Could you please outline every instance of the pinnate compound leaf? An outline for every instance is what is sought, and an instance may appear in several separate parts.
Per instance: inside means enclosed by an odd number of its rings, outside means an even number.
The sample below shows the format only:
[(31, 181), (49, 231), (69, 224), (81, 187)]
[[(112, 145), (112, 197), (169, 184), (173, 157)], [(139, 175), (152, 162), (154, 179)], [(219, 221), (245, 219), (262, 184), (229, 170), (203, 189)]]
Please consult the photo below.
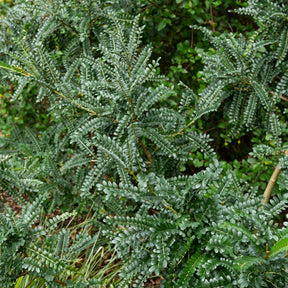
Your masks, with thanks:
[(185, 288), (188, 287), (190, 279), (196, 270), (197, 268), (201, 263), (205, 255), (200, 252), (196, 252), (188, 261), (183, 269), (177, 284), (177, 287), (181, 288)]

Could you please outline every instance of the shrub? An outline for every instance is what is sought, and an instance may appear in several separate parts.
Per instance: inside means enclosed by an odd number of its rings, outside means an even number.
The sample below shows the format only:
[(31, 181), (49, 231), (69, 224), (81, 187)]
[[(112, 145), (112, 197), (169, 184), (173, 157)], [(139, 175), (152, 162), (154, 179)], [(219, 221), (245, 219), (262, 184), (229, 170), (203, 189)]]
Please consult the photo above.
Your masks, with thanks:
[[(287, 228), (282, 216), (288, 206), (287, 193), (287, 145), (281, 137), (288, 131), (282, 117), (285, 104), (279, 103), (286, 91), (286, 24), (282, 1), (259, 1), (273, 6), (275, 11), (265, 13), (252, 3), (238, 12), (253, 15), (257, 24), (267, 18), (267, 24), (248, 37), (226, 34), (214, 36), (204, 28), (194, 27), (204, 32), (216, 49), (214, 54), (208, 56), (203, 73), (207, 85), (198, 98), (189, 87), (183, 88), (177, 107), (171, 108), (167, 100), (174, 93), (172, 88), (163, 84), (166, 79), (157, 73), (158, 60), (151, 60), (152, 48), (141, 44), (143, 27), (139, 26), (139, 16), (130, 17), (124, 13), (125, 2), (93, 1), (82, 3), (74, 0), (49, 2), (37, 0), (20, 2), (8, 10), (2, 21), (1, 40), (1, 75), (5, 83), (18, 85), (13, 97), (25, 95), (21, 92), (28, 84), (36, 89), (35, 100), (47, 99), (53, 120), (48, 128), (39, 134), (28, 128), (23, 131), (14, 130), (11, 136), (4, 139), (4, 150), (1, 154), (0, 182), (5, 191), (24, 207), (19, 219), (9, 209), (1, 214), (1, 247), (5, 257), (0, 267), (4, 283), (12, 287), (16, 282), (37, 277), (52, 287), (59, 285), (101, 285), (92, 276), (80, 277), (68, 262), (79, 254), (70, 252), (72, 246), (77, 251), (93, 255), (98, 238), (116, 251), (121, 263), (120, 276), (118, 287), (143, 287), (148, 278), (162, 276), (162, 287), (285, 287), (287, 259)], [(253, 146), (253, 162), (268, 160), (278, 164), (276, 172), (282, 171), (278, 194), (265, 205), (259, 185), (245, 181), (226, 163), (220, 160), (213, 148), (209, 134), (198, 132), (193, 126), (201, 117), (218, 109), (223, 102), (231, 125), (230, 135), (236, 139), (240, 133), (255, 129), (255, 123), (267, 131), (266, 140), (270, 142)], [(64, 220), (74, 208), (81, 216), (93, 211), (93, 226), (84, 233), (76, 231), (73, 237), (66, 228), (57, 230), (50, 234), (51, 225), (40, 227), (35, 221), (46, 216), (58, 208)], [(79, 251), (72, 238), (84, 240)], [(199, 168), (192, 173), (186, 168), (191, 167), (191, 161)], [(202, 166), (192, 158), (196, 155), (206, 163)], [(278, 15), (277, 21), (271, 19), (274, 12)], [(10, 267), (18, 267), (12, 274)], [(15, 229), (12, 225), (13, 221), (18, 223)], [(27, 279), (20, 278), (28, 273)]]

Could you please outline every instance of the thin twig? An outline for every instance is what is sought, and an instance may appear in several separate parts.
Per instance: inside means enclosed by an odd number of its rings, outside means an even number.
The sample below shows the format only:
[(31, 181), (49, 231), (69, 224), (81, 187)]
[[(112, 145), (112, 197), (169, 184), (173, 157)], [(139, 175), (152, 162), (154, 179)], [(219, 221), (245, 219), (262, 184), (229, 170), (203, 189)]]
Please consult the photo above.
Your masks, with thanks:
[[(279, 98), (283, 100), (288, 102), (288, 98), (287, 98), (282, 95), (280, 95)], [(269, 93), (274, 96), (276, 94), (272, 91), (269, 92)]]
[(269, 199), (271, 195), (272, 190), (274, 186), (281, 171), (279, 164), (278, 164), (274, 170), (274, 171), (269, 181), (264, 193), (264, 199), (262, 201), (264, 204), (265, 206), (269, 200)]
[(151, 155), (146, 148), (142, 141), (139, 139), (138, 141), (143, 150), (145, 154), (149, 160), (150, 164), (154, 163), (153, 162), (153, 159)]
[(288, 102), (288, 98), (284, 97), (285, 96), (280, 95), (280, 99), (281, 99)]
[[(272, 175), (264, 192), (264, 199), (262, 201), (264, 204), (265, 205), (267, 204), (270, 198), (273, 187), (274, 187), (278, 177), (282, 169), (280, 168), (279, 163), (274, 170), (274, 171)], [(284, 151), (285, 156), (286, 155), (288, 155), (288, 150)]]

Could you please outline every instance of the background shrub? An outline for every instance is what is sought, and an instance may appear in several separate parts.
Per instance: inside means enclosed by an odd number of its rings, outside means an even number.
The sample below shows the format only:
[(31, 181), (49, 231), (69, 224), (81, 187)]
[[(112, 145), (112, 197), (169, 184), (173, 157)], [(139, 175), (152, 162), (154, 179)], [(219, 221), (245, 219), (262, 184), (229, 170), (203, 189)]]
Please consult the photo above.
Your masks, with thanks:
[[(287, 11), (282, 0), (239, 3), (238, 13), (252, 18), (237, 17), (230, 23), (232, 34), (221, 23), (230, 2), (212, 1), (178, 1), (169, 4), (138, 1), (131, 6), (128, 1), (90, 1), (81, 3), (75, 0), (38, 1), (16, 1), (5, 7), (1, 20), (0, 62), (3, 93), (13, 93), (12, 99), (26, 103), (22, 116), (23, 124), (9, 131), (9, 137), (1, 137), (0, 178), (3, 199), (0, 212), (1, 282), (8, 287), (26, 284), (76, 287), (142, 287), (154, 279), (162, 287), (286, 287), (287, 245), (286, 211), (287, 207), (287, 144), (286, 140), (287, 80)], [(281, 172), (273, 192), (275, 196), (266, 205), (262, 202), (264, 190), (276, 164), (276, 171)], [(167, 54), (169, 61), (154, 60), (163, 47), (173, 47)], [(199, 42), (202, 34), (208, 39), (191, 48), (191, 30)], [(164, 39), (152, 36), (156, 32), (148, 27), (155, 21), (160, 36)], [(154, 51), (147, 43), (151, 37), (159, 44)], [(251, 24), (246, 35), (242, 25), (246, 20)], [(180, 78), (184, 82), (176, 88), (172, 85)], [(34, 111), (28, 118), (29, 100)], [(185, 67), (187, 60), (195, 66)], [(146, 32), (140, 21), (147, 24)], [(202, 58), (204, 67), (200, 74)]]

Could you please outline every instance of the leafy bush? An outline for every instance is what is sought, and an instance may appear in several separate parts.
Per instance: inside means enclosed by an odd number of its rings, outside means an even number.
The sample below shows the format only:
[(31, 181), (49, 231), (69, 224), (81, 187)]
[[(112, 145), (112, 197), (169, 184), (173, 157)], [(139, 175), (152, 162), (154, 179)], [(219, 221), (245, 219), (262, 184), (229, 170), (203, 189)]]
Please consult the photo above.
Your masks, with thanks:
[(134, 2), (135, 10), (140, 12), (146, 27), (143, 37), (144, 43), (153, 43), (154, 50), (153, 52), (157, 57), (161, 56), (160, 66), (162, 71), (169, 76), (169, 80), (176, 83), (180, 80), (187, 85), (197, 88), (203, 83), (199, 77), (198, 73), (203, 67), (201, 60), (201, 54), (211, 48), (208, 42), (203, 41), (201, 33), (193, 28), (191, 30), (190, 25), (204, 25), (212, 31), (223, 32), (228, 30), (237, 33), (244, 31), (249, 31), (252, 27), (253, 22), (248, 20), (243, 17), (233, 13), (233, 9), (237, 7), (245, 6), (245, 4), (238, 1), (215, 1), (209, 0), (201, 1), (197, 0), (159, 1), (142, 0)]
[[(287, 181), (288, 177), (287, 144), (283, 139), (287, 132), (284, 113), (287, 90), (287, 48), (286, 44), (287, 16), (282, 1), (257, 1), (266, 8), (259, 10), (251, 0), (246, 8), (239, 9), (239, 13), (252, 15), (260, 27), (250, 36), (227, 34), (216, 36), (202, 27), (193, 27), (203, 32), (215, 48), (206, 58), (203, 73), (206, 85), (198, 97), (188, 86), (183, 87), (177, 105), (172, 108), (167, 100), (176, 93), (158, 72), (158, 60), (151, 60), (152, 47), (140, 44), (144, 29), (139, 23), (140, 16), (132, 17), (127, 15), (127, 1), (91, 1), (80, 3), (76, 0), (48, 2), (37, 0), (16, 3), (1, 20), (2, 28), (0, 38), (0, 64), (3, 83), (17, 85), (13, 98), (22, 97), (26, 87), (33, 87), (33, 101), (47, 101), (47, 108), (53, 119), (45, 131), (37, 132), (32, 129), (14, 129), (10, 137), (5, 137), (2, 142), (0, 183), (3, 190), (22, 207), (22, 212), (17, 214), (2, 205), (0, 231), (2, 257), (0, 265), (1, 280), (8, 288), (29, 281), (36, 285), (79, 287), (102, 287), (106, 285), (121, 287), (143, 287), (149, 278), (162, 279), (161, 287), (285, 287), (288, 243), (287, 225), (283, 216), (288, 206)], [(221, 161), (213, 148), (213, 141), (208, 134), (196, 130), (203, 117), (224, 106), (223, 110), (229, 120), (229, 137), (236, 139), (245, 132), (261, 128), (259, 135), (248, 160), (231, 164)], [(264, 206), (262, 192), (264, 180), (252, 182), (265, 161), (276, 166), (275, 175), (265, 192), (267, 202), (277, 176), (281, 172), (276, 190), (281, 191)], [(99, 245), (104, 245), (111, 262), (111, 270), (96, 264)], [(86, 217), (80, 230), (78, 224), (62, 226), (58, 224), (72, 216), (78, 221)], [(42, 221), (57, 211), (61, 212), (44, 225)], [(242, 170), (251, 169), (252, 176), (243, 177)], [(113, 250), (117, 253), (118, 261), (114, 262)], [(76, 265), (79, 258), (84, 259), (82, 264)]]

